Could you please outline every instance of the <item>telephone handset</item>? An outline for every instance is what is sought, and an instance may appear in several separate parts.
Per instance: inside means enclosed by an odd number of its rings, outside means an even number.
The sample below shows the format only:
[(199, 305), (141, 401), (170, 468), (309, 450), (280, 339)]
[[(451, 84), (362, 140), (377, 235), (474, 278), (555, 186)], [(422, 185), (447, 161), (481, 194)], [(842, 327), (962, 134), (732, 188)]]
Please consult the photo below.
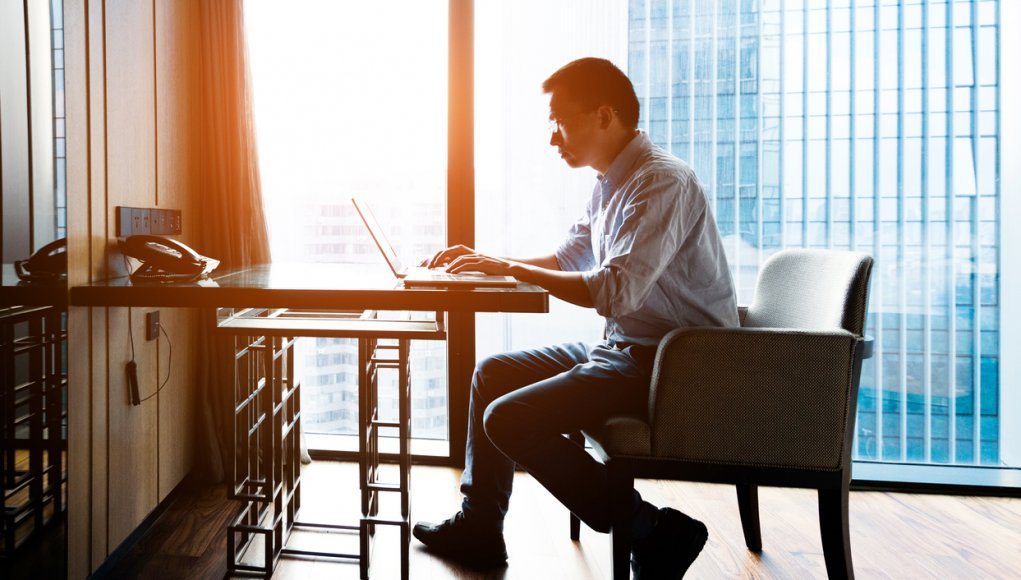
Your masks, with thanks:
[(176, 282), (191, 281), (204, 277), (219, 265), (218, 260), (203, 256), (183, 243), (176, 240), (154, 235), (137, 235), (118, 240), (122, 254), (139, 260), (142, 264), (129, 276), (133, 282)]
[(19, 279), (31, 282), (44, 281), (67, 280), (67, 265), (66, 238), (60, 238), (46, 245), (33, 254), (29, 259), (14, 262), (15, 270)]

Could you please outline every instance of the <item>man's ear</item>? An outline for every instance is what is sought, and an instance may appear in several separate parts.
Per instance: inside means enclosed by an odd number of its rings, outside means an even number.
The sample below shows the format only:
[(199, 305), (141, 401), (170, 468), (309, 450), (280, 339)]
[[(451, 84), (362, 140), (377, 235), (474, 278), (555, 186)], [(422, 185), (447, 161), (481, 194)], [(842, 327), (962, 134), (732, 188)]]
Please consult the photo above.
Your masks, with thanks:
[(596, 111), (598, 116), (600, 129), (605, 129), (609, 128), (617, 114), (615, 110), (609, 105), (602, 105)]

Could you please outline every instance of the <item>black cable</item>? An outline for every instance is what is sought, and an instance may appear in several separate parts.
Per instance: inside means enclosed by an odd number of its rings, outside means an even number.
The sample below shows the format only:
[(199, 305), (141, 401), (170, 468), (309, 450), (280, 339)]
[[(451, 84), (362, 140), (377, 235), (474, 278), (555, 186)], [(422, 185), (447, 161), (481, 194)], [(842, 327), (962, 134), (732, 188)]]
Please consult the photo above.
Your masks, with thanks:
[(128, 306), (128, 319), (129, 339), (131, 351), (131, 362), (134, 362), (135, 358), (135, 352), (133, 336), (132, 321), (132, 308)]
[[(132, 310), (130, 306), (128, 308), (128, 325), (131, 353), (131, 360), (126, 363), (125, 369), (128, 384), (130, 401), (132, 405), (137, 405), (140, 403), (139, 399), (137, 370), (137, 366), (135, 360), (135, 352), (133, 334), (133, 329)], [(128, 262), (126, 256), (124, 256), (125, 266), (128, 267)]]
[(161, 332), (162, 332), (167, 341), (168, 345), (167, 377), (160, 386), (159, 389), (161, 389), (169, 382), (171, 370), (172, 360), (172, 343), (169, 337), (169, 335), (165, 330), (161, 323), (159, 326)]
[[(131, 362), (134, 362), (135, 358), (135, 353), (133, 336), (132, 319), (132, 309), (129, 305), (128, 310), (128, 324), (129, 336), (131, 351)], [(122, 255), (123, 260), (126, 268), (129, 273), (130, 271), (130, 264), (126, 256)]]
[(168, 334), (161, 323), (158, 323), (160, 330), (166, 338), (168, 345), (168, 351), (167, 374), (166, 378), (159, 386), (155, 392), (149, 395), (144, 398), (140, 399), (139, 403), (144, 402), (156, 396), (169, 381), (171, 372), (172, 354), (172, 343)]

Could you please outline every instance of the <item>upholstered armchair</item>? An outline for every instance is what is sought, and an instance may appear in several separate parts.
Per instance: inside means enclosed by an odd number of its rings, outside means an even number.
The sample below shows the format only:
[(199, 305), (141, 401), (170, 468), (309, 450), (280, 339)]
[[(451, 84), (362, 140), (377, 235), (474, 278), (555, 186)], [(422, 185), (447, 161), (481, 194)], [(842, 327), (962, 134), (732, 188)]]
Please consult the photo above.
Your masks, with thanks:
[[(840, 251), (793, 249), (776, 253), (761, 268), (752, 305), (741, 309), (741, 328), (688, 328), (676, 330), (663, 337), (655, 359), (647, 416), (613, 418), (599, 428), (583, 433), (609, 470), (614, 522), (612, 527), (613, 579), (629, 578), (631, 489), (635, 478), (654, 478), (735, 484), (747, 548), (756, 552), (762, 549), (757, 500), (758, 485), (817, 489), (822, 542), (829, 578), (854, 578), (848, 532), (848, 484), (860, 370), (866, 346), (863, 335), (872, 258), (865, 254)], [(571, 515), (571, 538), (578, 539), (578, 520)]]

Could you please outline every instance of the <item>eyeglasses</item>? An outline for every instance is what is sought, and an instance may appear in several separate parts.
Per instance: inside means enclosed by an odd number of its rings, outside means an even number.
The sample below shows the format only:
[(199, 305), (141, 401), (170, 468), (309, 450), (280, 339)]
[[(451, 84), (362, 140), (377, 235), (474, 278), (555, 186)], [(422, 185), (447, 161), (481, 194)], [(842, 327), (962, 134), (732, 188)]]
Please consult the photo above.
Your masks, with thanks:
[(557, 133), (561, 132), (563, 124), (563, 120), (556, 118), (552, 118), (548, 120), (548, 129), (550, 133)]
[[(563, 131), (565, 120), (574, 118), (580, 115), (593, 112), (594, 111), (586, 111), (582, 110), (569, 113), (560, 117), (553, 116), (548, 121), (548, 129), (550, 133), (559, 133)], [(615, 108), (613, 113), (620, 114)]]
[(577, 117), (587, 112), (588, 111), (575, 111), (559, 117), (553, 115), (548, 121), (548, 128), (551, 133), (558, 133), (563, 131), (565, 120)]

